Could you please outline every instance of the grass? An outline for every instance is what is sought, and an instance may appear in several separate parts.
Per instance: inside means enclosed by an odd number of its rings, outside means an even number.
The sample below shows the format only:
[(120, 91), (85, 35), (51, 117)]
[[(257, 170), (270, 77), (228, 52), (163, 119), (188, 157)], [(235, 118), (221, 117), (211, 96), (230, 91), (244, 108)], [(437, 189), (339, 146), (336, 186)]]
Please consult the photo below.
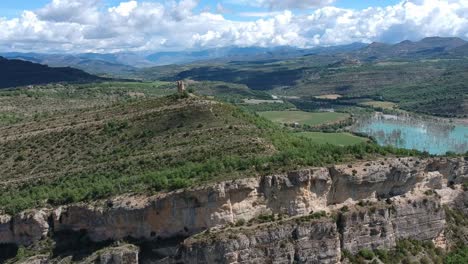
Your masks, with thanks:
[(333, 133), (313, 132), (301, 132), (296, 135), (310, 139), (315, 142), (319, 144), (330, 144), (340, 146), (350, 146), (366, 142), (368, 141), (368, 139), (356, 136), (352, 134), (348, 133)]
[[(162, 87), (152, 84), (122, 88), (123, 83), (108, 87), (90, 85), (65, 87), (55, 86), (21, 90), (1, 91), (1, 98), (12, 106), (23, 99), (34, 100), (35, 114), (29, 113), (22, 108), (7, 108), (3, 110), (26, 117), (18, 120), (8, 117), (0, 129), (0, 211), (15, 213), (28, 208), (67, 204), (82, 201), (91, 201), (129, 192), (150, 194), (165, 190), (172, 190), (196, 185), (203, 183), (244, 177), (248, 175), (263, 175), (305, 166), (321, 166), (379, 155), (418, 155), (418, 152), (382, 147), (369, 143), (342, 147), (319, 143), (315, 140), (305, 137), (299, 137), (271, 121), (229, 104), (199, 96), (160, 96), (166, 84), (161, 82)], [(154, 95), (128, 97), (128, 91)], [(109, 94), (115, 99), (109, 102)]]
[(268, 111), (266, 112), (258, 112), (259, 115), (268, 119), (274, 122), (287, 124), (298, 123), (302, 125), (316, 126), (335, 123), (345, 120), (350, 116), (344, 113), (330, 112), (315, 112), (293, 111)]
[(325, 95), (314, 96), (316, 97), (314, 98), (321, 99), (335, 100), (342, 97), (342, 95), (336, 94), (327, 94)]
[[(437, 249), (431, 241), (421, 241), (406, 239), (408, 240), (398, 240), (395, 248), (391, 250), (377, 249), (373, 250), (367, 249), (363, 249), (355, 255), (353, 255), (346, 251), (343, 252), (343, 257), (348, 259), (348, 262), (352, 264), (371, 263), (398, 264), (403, 263), (467, 263), (465, 262), (457, 262), (459, 260), (466, 260), (466, 255), (462, 252), (458, 251), (448, 255), (446, 259), (444, 259), (444, 252), (438, 248)], [(452, 259), (456, 261), (452, 262)]]
[(391, 110), (397, 108), (398, 106), (396, 103), (384, 101), (367, 101), (367, 102), (360, 103), (365, 106), (370, 106), (374, 108), (389, 109)]
[(209, 62), (167, 67), (159, 67), (142, 70), (142, 79), (163, 80), (191, 79), (201, 81), (221, 81), (245, 85), (253, 90), (266, 91), (278, 95), (289, 96), (308, 97), (339, 94), (346, 98), (373, 98), (373, 100), (383, 100), (397, 103), (400, 109), (408, 111), (447, 117), (467, 117), (466, 108), (468, 104), (466, 83), (468, 79), (468, 59), (460, 57), (455, 60), (426, 60), (419, 58), (396, 59), (383, 62), (372, 62), (363, 60), (361, 65), (344, 66), (339, 68), (333, 66), (336, 62), (340, 62), (343, 58), (339, 56), (318, 56), (312, 55), (266, 63), (250, 62), (234, 63), (215, 63)]

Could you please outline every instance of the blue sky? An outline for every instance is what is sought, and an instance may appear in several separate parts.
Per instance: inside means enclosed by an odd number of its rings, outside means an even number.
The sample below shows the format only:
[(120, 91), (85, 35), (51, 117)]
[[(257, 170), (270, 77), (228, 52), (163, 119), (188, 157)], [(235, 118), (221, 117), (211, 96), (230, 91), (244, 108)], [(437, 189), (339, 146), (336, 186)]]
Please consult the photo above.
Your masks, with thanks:
[[(0, 0), (0, 16), (11, 18), (17, 17), (25, 10), (33, 10), (38, 9), (44, 6), (53, 0)], [(199, 10), (209, 7), (215, 10), (218, 3), (220, 3), (231, 12), (227, 13), (226, 16), (242, 20), (247, 18), (236, 15), (243, 12), (263, 12), (270, 11), (265, 7), (256, 7), (240, 4), (233, 4), (237, 1), (200, 0)], [(345, 8), (362, 9), (373, 6), (379, 6), (381, 7), (396, 4), (401, 0), (337, 0), (334, 4), (334, 6)], [(116, 0), (103, 0), (103, 4), (106, 6), (115, 6), (124, 1)], [(148, 2), (165, 2), (160, 0), (145, 0)], [(297, 9), (296, 12), (300, 12)]]
[(124, 1), (112, 0), (0, 0), (0, 51), (63, 52), (67, 53), (88, 52), (158, 51), (192, 50), (231, 46), (259, 46), (263, 47), (292, 46), (303, 48), (348, 44), (355, 42), (369, 43), (375, 41), (389, 43), (394, 43), (405, 40), (417, 40), (432, 36), (468, 38), (468, 0), (218, 0), (128, 0)]

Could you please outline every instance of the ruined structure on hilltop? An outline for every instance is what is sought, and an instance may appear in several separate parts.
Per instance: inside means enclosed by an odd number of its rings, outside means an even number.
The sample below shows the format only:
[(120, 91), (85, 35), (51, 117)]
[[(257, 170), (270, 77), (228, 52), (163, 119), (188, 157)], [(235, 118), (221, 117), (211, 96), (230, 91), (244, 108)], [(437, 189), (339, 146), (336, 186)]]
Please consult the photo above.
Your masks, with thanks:
[(181, 80), (176, 82), (178, 91), (178, 93), (184, 93), (186, 90), (184, 82)]

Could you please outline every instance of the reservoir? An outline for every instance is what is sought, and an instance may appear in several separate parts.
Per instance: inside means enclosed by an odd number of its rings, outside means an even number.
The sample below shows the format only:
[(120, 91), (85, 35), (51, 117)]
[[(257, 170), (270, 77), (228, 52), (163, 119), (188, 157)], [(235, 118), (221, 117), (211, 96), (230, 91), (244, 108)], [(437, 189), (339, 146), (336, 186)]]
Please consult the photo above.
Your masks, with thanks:
[(431, 154), (442, 155), (447, 152), (464, 153), (468, 152), (468, 123), (452, 122), (447, 119), (427, 118), (418, 117), (407, 115), (387, 115), (380, 113), (376, 114), (358, 119), (352, 130), (356, 132), (364, 133), (374, 138), (379, 145), (391, 145), (399, 148), (412, 149), (429, 152)]

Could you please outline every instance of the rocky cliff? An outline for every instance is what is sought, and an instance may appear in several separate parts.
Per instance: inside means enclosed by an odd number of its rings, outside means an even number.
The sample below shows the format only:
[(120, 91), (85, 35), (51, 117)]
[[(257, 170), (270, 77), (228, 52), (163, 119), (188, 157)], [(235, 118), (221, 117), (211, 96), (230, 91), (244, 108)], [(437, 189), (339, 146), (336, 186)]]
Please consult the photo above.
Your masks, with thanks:
[[(31, 245), (49, 235), (62, 232), (83, 232), (92, 242), (113, 241), (128, 239), (143, 241), (158, 241), (179, 237), (188, 237), (206, 230), (219, 230), (221, 238), (225, 227), (236, 223), (252, 221), (263, 215), (281, 215), (291, 220), (279, 222), (273, 226), (263, 225), (254, 230), (237, 230), (236, 235), (222, 239), (202, 240), (187, 240), (176, 254), (157, 256), (167, 262), (176, 261), (176, 257), (188, 263), (263, 263), (269, 259), (278, 259), (278, 263), (333, 263), (338, 262), (341, 248), (354, 253), (363, 248), (393, 247), (398, 239), (406, 238), (442, 241), (446, 221), (442, 204), (455, 204), (467, 209), (461, 196), (465, 195), (460, 184), (468, 180), (468, 161), (462, 158), (394, 158), (352, 164), (338, 165), (328, 168), (311, 168), (282, 174), (229, 181), (147, 197), (137, 196), (124, 196), (91, 204), (78, 204), (60, 207), (53, 210), (45, 209), (30, 210), (15, 216), (0, 216), (0, 244)], [(298, 222), (293, 219), (321, 210), (329, 214), (329, 220)]]
[(212, 234), (205, 234), (186, 240), (177, 256), (172, 259), (165, 259), (160, 262), (189, 263), (291, 263), (295, 262), (302, 263), (336, 263), (340, 261), (341, 254), (339, 234), (335, 222), (331, 219), (302, 221), (298, 217), (297, 219), (280, 222), (275, 222), (243, 228), (234, 228)]

